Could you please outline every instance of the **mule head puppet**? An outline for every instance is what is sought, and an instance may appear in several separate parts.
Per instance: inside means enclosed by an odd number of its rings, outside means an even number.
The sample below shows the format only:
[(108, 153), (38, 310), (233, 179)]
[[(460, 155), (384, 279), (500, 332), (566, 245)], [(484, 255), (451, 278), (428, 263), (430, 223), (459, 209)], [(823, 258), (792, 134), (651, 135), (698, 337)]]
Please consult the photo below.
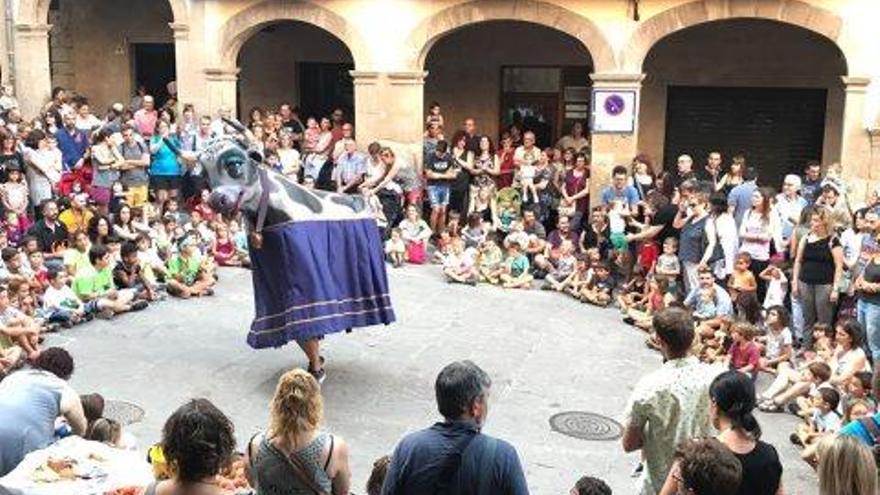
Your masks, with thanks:
[[(366, 218), (371, 215), (362, 196), (340, 194), (306, 188), (264, 165), (261, 152), (249, 146), (245, 128), (237, 121), (223, 119), (227, 124), (241, 134), (217, 137), (195, 157), (200, 163), (212, 191), (208, 205), (215, 211), (228, 217), (241, 210), (254, 248), (260, 248), (262, 229), (272, 226), (295, 221)], [(166, 139), (166, 143), (180, 156), (184, 154)]]
[(241, 211), (250, 235), (250, 254), (253, 270), (255, 314), (247, 342), (254, 348), (277, 347), (293, 340), (300, 341), (357, 327), (392, 323), (395, 319), (390, 299), (381, 240), (377, 225), (364, 199), (356, 195), (346, 195), (308, 189), (263, 165), (261, 154), (249, 146), (246, 130), (237, 121), (226, 121), (241, 134), (218, 137), (195, 157), (177, 149), (166, 139), (166, 143), (188, 162), (198, 158), (212, 191), (208, 203), (215, 211), (227, 217)]

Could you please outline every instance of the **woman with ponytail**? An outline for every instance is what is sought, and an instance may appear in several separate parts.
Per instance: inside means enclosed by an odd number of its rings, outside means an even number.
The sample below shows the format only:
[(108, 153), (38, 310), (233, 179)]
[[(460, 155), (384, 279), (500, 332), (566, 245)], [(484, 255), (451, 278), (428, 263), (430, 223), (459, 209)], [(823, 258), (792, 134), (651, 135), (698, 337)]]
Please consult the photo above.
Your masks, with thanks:
[(280, 377), (270, 407), (270, 424), (267, 433), (255, 435), (248, 444), (246, 465), (248, 478), (257, 495), (269, 494), (280, 495), (349, 494), (351, 475), (347, 444), (339, 437), (320, 430), (320, 425), (323, 418), (323, 401), (318, 382), (309, 372), (295, 368)]
[[(719, 374), (712, 383), (709, 390), (710, 402), (710, 415), (713, 426), (719, 432), (716, 438), (732, 452), (740, 462), (742, 467), (742, 480), (736, 494), (741, 495), (783, 495), (782, 466), (775, 448), (771, 445), (760, 441), (761, 429), (752, 412), (756, 405), (754, 383), (750, 377), (734, 370)], [(659, 495), (673, 495), (678, 493), (678, 482), (674, 474), (679, 470), (674, 465)]]

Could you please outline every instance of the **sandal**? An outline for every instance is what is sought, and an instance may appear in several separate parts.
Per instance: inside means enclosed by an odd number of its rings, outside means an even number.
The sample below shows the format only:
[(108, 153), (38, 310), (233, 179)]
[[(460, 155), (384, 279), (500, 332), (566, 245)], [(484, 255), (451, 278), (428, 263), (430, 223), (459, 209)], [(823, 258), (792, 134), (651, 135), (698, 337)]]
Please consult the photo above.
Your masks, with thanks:
[(777, 413), (783, 411), (783, 407), (780, 405), (772, 401), (766, 401), (758, 406), (760, 411), (771, 413)]

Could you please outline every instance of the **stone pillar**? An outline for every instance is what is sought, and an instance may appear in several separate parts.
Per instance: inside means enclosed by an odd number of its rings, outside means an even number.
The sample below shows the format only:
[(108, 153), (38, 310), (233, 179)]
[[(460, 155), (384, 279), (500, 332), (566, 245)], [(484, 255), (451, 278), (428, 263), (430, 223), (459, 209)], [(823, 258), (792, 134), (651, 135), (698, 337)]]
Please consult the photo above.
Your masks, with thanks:
[(169, 27), (172, 28), (175, 47), (175, 77), (179, 102), (194, 104), (196, 109), (200, 111), (206, 107), (207, 103), (205, 95), (198, 89), (198, 75), (190, 56), (190, 43), (189, 38), (190, 28), (188, 24), (174, 23), (169, 23)]
[[(590, 190), (591, 206), (599, 203), (599, 197), (602, 189), (610, 183), (611, 170), (617, 165), (629, 165), (632, 159), (638, 152), (638, 139), (640, 92), (645, 75), (638, 73), (595, 73), (590, 76), (593, 82), (593, 89), (620, 90), (635, 91), (636, 95), (634, 106), (635, 114), (633, 133), (591, 133), (591, 169)], [(591, 109), (595, 114), (596, 109)]]
[(208, 68), (204, 70), (207, 87), (207, 91), (205, 96), (208, 115), (215, 116), (217, 111), (220, 107), (225, 106), (231, 109), (234, 116), (236, 114), (237, 96), (237, 84), (239, 68)]
[(19, 24), (15, 26), (14, 46), (15, 68), (15, 94), (18, 100), (23, 117), (27, 119), (35, 117), (50, 97), (51, 89), (51, 79), (48, 35), (52, 26), (48, 24)]
[(872, 137), (869, 131), (870, 125), (865, 116), (867, 89), (871, 81), (870, 77), (843, 76), (842, 80), (845, 87), (845, 97), (842, 130), (841, 162), (847, 183), (850, 188), (849, 197), (852, 204), (862, 204), (867, 198), (867, 192), (880, 181), (880, 160), (872, 151)]
[(423, 129), (424, 78), (428, 73), (423, 71), (398, 72), (350, 71), (354, 80), (356, 137), (362, 148), (373, 141), (389, 142), (409, 150), (412, 154), (415, 162), (420, 164)]

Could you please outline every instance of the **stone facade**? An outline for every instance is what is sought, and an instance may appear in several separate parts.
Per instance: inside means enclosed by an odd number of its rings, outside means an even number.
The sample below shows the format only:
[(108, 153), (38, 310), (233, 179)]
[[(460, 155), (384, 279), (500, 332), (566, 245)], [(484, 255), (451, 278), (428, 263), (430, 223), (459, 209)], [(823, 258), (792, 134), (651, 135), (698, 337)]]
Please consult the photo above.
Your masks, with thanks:
[[(257, 74), (272, 75), (262, 69), (267, 61), (250, 52), (260, 51), (260, 29), (275, 22), (292, 21), (309, 24), (335, 38), (334, 48), (306, 54), (285, 50), (277, 54), (280, 60), (346, 61), (354, 64), (355, 117), (360, 140), (382, 139), (415, 145), (421, 138), (425, 101), (437, 96), (448, 108), (457, 104), (453, 94), (447, 98), (441, 83), (449, 74), (431, 76), (432, 60), (455, 57), (455, 48), (444, 47), (444, 40), (459, 36), (463, 28), (493, 21), (513, 21), (547, 27), (563, 38), (535, 42), (534, 52), (572, 43), (585, 54), (580, 65), (591, 67), (594, 86), (636, 89), (642, 96), (636, 133), (593, 136), (593, 155), (598, 185), (612, 164), (628, 163), (637, 150), (662, 155), (666, 84), (694, 74), (694, 67), (663, 50), (663, 44), (680, 42), (700, 45), (704, 57), (718, 56), (719, 70), (698, 71), (694, 84), (731, 82), (731, 73), (747, 74), (734, 85), (759, 85), (762, 67), (775, 67), (775, 85), (817, 86), (829, 89), (823, 156), (824, 162), (842, 161), (858, 202), (872, 183), (880, 180), (880, 88), (876, 82), (880, 77), (880, 32), (873, 23), (880, 15), (880, 3), (875, 0), (658, 0), (639, 3), (639, 20), (635, 20), (634, 3), (615, 0), (398, 0), (132, 0), (124, 3), (123, 23), (114, 8), (96, 7), (98, 0), (59, 0), (59, 10), (49, 14), (50, 0), (18, 0), (13, 23), (14, 74), (3, 60), (3, 79), (13, 80), (25, 114), (33, 114), (46, 99), (54, 82), (90, 95), (99, 108), (113, 101), (125, 101), (133, 91), (128, 56), (98, 60), (89, 50), (109, 49), (142, 39), (154, 39), (175, 44), (177, 82), (180, 99), (210, 113), (223, 105), (244, 110), (251, 104), (266, 104), (281, 93), (278, 87), (259, 87), (242, 94)], [(692, 28), (732, 20), (763, 20), (771, 25), (755, 28), (772, 48), (789, 47), (776, 61), (745, 55), (735, 45), (713, 50), (712, 41), (696, 35)], [(493, 103), (469, 102), (451, 113), (457, 120), (464, 112), (491, 117)], [(480, 46), (460, 45), (462, 61), (479, 55)], [(781, 29), (777, 37), (772, 26), (798, 27), (800, 38)], [(495, 122), (482, 122), (488, 132), (497, 129)], [(751, 50), (760, 52), (761, 41), (751, 43)], [(107, 81), (94, 77), (96, 72), (110, 75)], [(120, 22), (97, 22), (104, 15)], [(679, 32), (683, 38), (667, 38)]]

